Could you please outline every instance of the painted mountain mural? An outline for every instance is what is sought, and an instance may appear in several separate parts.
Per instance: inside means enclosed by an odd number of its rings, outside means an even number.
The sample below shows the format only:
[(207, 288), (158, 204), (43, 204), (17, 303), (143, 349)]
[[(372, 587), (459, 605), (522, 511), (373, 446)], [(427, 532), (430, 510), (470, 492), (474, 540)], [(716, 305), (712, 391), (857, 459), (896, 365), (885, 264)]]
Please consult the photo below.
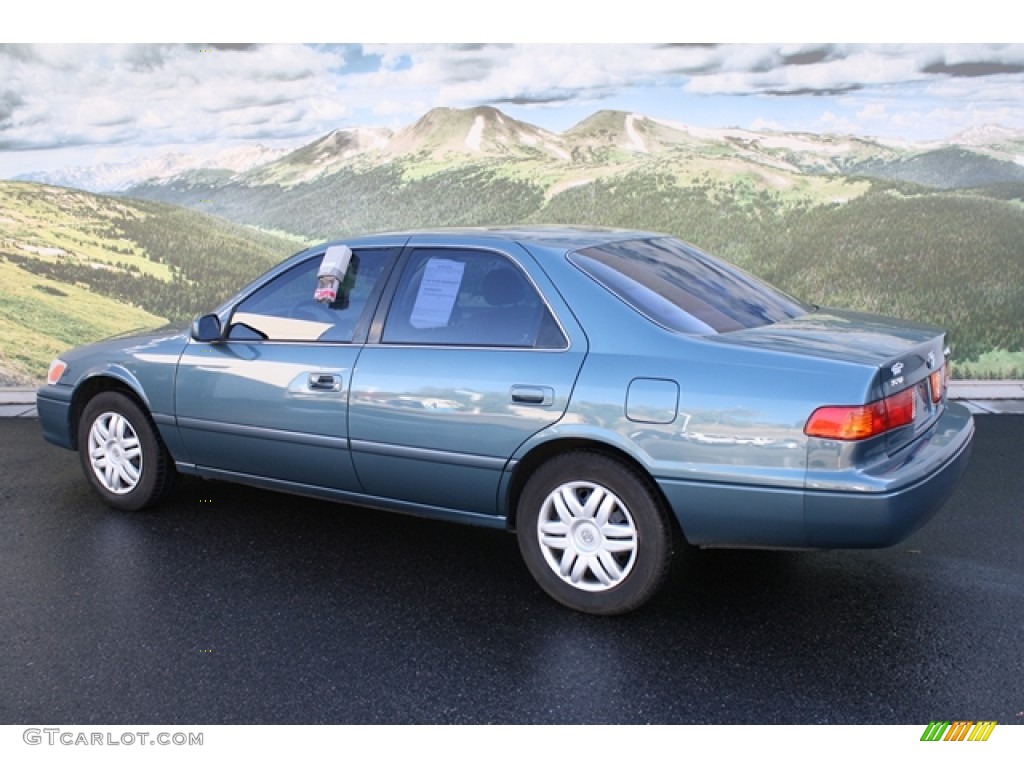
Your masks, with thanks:
[[(60, 175), (34, 175), (30, 181), (0, 183), (0, 368), (8, 381), (38, 380), (58, 345), (79, 343), (116, 328), (69, 320), (66, 330), (42, 343), (25, 344), (86, 300), (110, 303), (90, 313), (122, 326), (188, 318), (303, 243), (377, 230), (521, 223), (558, 223), (640, 228), (673, 234), (737, 264), (810, 303), (850, 307), (948, 326), (959, 377), (1024, 378), (1024, 134), (989, 125), (929, 145), (900, 143), (850, 136), (698, 128), (638, 114), (602, 110), (560, 134), (514, 119), (492, 107), (434, 109), (398, 132), (380, 127), (338, 130), (285, 154), (241, 148), (227, 159), (198, 163), (155, 159), (135, 166), (69, 169)], [(71, 181), (91, 192), (53, 187)]]

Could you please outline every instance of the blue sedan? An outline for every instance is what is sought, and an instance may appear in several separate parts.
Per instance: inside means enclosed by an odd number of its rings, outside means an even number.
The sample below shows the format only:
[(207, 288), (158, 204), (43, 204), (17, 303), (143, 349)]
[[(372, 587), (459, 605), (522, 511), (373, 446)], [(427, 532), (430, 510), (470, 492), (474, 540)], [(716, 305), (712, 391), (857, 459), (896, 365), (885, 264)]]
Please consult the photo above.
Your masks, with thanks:
[(128, 512), (156, 506), (181, 473), (436, 518), (515, 530), (525, 565), (545, 592), (568, 607), (594, 614), (623, 614), (650, 600), (687, 547), (868, 548), (895, 545), (930, 519), (952, 493), (966, 469), (974, 430), (971, 414), (946, 398), (948, 349), (942, 329), (863, 314), (807, 306), (686, 243), (664, 235), (604, 229), (508, 228), (381, 234), (326, 244), (295, 254), (188, 328), (167, 328), (78, 348), (55, 360), (37, 399), (44, 438), (79, 453), (85, 476), (105, 503)]

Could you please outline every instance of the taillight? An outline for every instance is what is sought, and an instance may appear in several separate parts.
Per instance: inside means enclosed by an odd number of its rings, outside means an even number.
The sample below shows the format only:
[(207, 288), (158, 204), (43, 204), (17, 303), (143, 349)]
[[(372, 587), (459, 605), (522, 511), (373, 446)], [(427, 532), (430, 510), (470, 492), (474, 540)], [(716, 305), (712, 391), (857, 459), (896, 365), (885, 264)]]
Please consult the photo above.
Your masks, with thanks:
[(816, 409), (809, 419), (804, 429), (805, 434), (812, 437), (840, 440), (863, 440), (912, 423), (915, 416), (915, 401), (913, 389), (908, 389), (884, 399), (860, 406), (827, 406)]
[(933, 403), (939, 403), (944, 395), (946, 389), (948, 378), (948, 362), (946, 364), (929, 375), (930, 383), (931, 398)]

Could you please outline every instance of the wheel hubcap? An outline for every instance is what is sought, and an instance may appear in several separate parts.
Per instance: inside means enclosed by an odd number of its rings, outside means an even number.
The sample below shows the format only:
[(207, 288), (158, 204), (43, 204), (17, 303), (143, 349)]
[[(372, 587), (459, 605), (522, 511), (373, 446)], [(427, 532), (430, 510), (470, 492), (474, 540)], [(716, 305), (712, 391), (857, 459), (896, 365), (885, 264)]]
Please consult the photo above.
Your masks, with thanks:
[(636, 560), (637, 548), (637, 533), (632, 516), (621, 500), (607, 488), (591, 482), (571, 482), (557, 487), (544, 500), (538, 521), (537, 533), (543, 555), (550, 568), (561, 580), (577, 589), (595, 592), (604, 591), (615, 587), (629, 574)]
[(129, 493), (137, 486), (141, 475), (143, 458), (139, 438), (131, 423), (120, 414), (112, 412), (105, 412), (95, 419), (90, 429), (88, 438), (89, 460), (94, 474), (104, 488), (112, 493), (120, 495)]

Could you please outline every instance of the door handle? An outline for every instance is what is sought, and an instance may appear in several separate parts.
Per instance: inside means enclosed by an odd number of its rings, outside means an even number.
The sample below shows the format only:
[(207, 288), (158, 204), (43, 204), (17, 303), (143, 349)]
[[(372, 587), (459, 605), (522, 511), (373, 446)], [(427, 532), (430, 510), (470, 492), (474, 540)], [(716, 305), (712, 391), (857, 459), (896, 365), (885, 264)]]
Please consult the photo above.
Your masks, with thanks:
[(310, 390), (325, 391), (340, 391), (342, 383), (342, 379), (340, 375), (327, 373), (310, 373), (308, 380)]
[(550, 387), (526, 385), (517, 385), (510, 388), (511, 399), (513, 403), (525, 405), (549, 406), (553, 403), (554, 395), (554, 390)]

